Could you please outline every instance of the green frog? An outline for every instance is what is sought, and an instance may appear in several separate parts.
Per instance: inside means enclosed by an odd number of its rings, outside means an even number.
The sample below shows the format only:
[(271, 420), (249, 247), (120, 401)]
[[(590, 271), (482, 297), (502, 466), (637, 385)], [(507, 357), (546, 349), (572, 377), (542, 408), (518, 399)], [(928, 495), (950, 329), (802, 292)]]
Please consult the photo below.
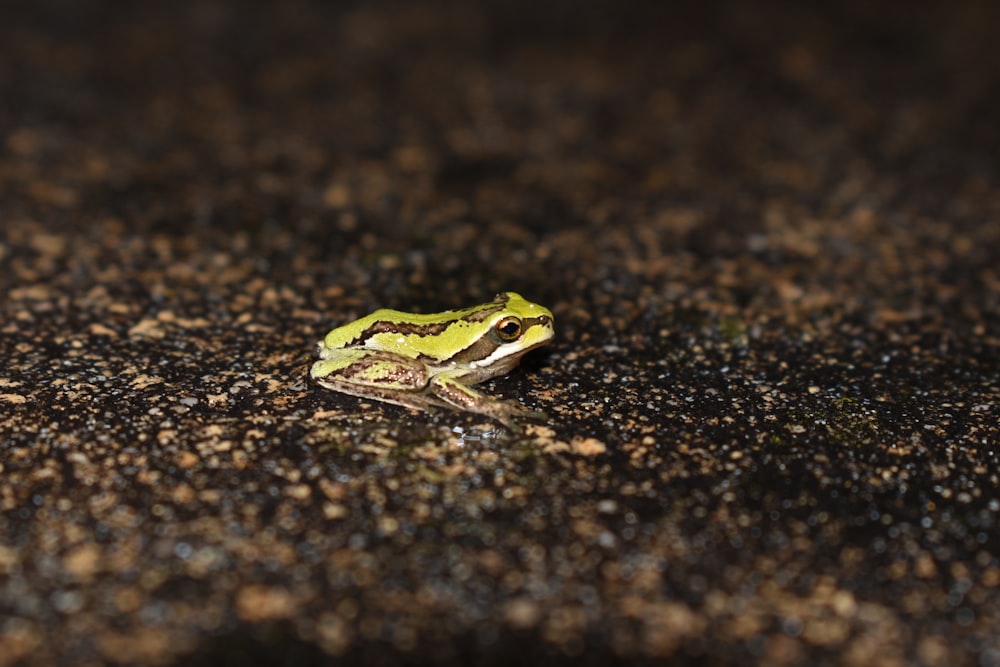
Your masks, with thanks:
[(382, 309), (330, 331), (318, 345), (320, 360), (313, 364), (310, 374), (322, 386), (347, 394), (422, 410), (432, 407), (441, 407), (487, 415), (514, 430), (519, 430), (517, 419), (543, 420), (546, 414), (529, 410), (516, 402), (499, 400), (475, 390), (471, 386), (510, 372), (526, 353), (549, 342), (554, 334), (554, 319), (549, 309), (526, 300), (516, 292), (503, 292), (489, 302), (466, 309), (430, 314), (416, 314), (387, 309)]

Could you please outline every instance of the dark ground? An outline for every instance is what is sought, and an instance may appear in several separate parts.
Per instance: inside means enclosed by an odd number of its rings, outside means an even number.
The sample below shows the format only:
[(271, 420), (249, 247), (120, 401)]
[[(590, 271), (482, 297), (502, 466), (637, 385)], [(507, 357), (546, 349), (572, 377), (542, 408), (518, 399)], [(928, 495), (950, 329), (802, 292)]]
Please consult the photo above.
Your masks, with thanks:
[[(707, 8), (654, 2), (448, 3), (77, 3), (5, 3), (0, 20), (0, 665), (345, 663), (496, 664), (529, 661), (806, 665), (1000, 665), (1000, 168), (1000, 5), (989, 2), (716, 3)], [(430, 311), (477, 304), (500, 290), (515, 290), (555, 311), (558, 339), (484, 390), (550, 412), (550, 424), (513, 439), (474, 415), (414, 413), (327, 392), (306, 379), (316, 340), (332, 327), (381, 306)]]

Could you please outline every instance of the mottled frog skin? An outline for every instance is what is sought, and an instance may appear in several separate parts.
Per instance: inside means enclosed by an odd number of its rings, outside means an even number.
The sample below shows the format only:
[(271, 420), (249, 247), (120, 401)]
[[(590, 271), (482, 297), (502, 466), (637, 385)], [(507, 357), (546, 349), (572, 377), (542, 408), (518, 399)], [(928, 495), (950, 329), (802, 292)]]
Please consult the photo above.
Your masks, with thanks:
[(484, 414), (514, 429), (520, 419), (545, 419), (545, 414), (528, 410), (516, 402), (498, 400), (475, 390), (471, 386), (506, 373), (516, 366), (524, 354), (550, 341), (554, 334), (553, 315), (547, 308), (530, 302), (513, 291), (496, 295), (493, 301), (465, 309), (432, 314), (416, 314), (384, 309), (330, 331), (318, 345), (320, 359), (311, 368), (311, 376), (324, 387), (348, 394), (422, 410), (433, 406)]

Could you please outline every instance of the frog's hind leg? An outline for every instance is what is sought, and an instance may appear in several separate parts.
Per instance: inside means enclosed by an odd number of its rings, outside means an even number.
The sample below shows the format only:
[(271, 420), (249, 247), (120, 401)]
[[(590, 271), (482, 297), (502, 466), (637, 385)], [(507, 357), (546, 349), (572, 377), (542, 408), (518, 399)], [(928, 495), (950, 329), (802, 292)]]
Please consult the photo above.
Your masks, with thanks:
[(405, 407), (419, 411), (426, 411), (433, 408), (441, 408), (455, 410), (454, 406), (431, 395), (422, 392), (402, 391), (395, 389), (381, 389), (377, 387), (371, 387), (361, 388), (357, 385), (343, 384), (322, 381), (319, 383), (328, 388), (350, 395)]
[(547, 414), (530, 410), (517, 402), (497, 399), (479, 392), (462, 381), (462, 376), (444, 372), (431, 379), (428, 391), (453, 409), (482, 414), (497, 420), (515, 432), (522, 430), (517, 424), (517, 420), (546, 421)]
[(310, 374), (322, 386), (342, 393), (398, 405), (418, 410), (425, 410), (431, 407), (454, 408), (446, 402), (426, 392), (429, 379), (425, 365), (417, 361), (396, 355), (365, 350), (344, 350), (336, 358), (319, 360), (313, 364)]

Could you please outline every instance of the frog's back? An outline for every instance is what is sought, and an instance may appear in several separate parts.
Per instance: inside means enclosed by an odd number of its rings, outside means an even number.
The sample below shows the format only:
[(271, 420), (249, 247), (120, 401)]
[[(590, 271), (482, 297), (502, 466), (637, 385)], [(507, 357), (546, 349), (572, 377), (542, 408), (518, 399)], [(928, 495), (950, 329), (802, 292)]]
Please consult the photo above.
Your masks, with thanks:
[(441, 336), (446, 334), (450, 326), (462, 320), (474, 309), (423, 314), (409, 313), (391, 309), (380, 309), (366, 316), (330, 331), (322, 343), (325, 348), (360, 348), (384, 350), (414, 358), (422, 354), (427, 355), (444, 340)]

